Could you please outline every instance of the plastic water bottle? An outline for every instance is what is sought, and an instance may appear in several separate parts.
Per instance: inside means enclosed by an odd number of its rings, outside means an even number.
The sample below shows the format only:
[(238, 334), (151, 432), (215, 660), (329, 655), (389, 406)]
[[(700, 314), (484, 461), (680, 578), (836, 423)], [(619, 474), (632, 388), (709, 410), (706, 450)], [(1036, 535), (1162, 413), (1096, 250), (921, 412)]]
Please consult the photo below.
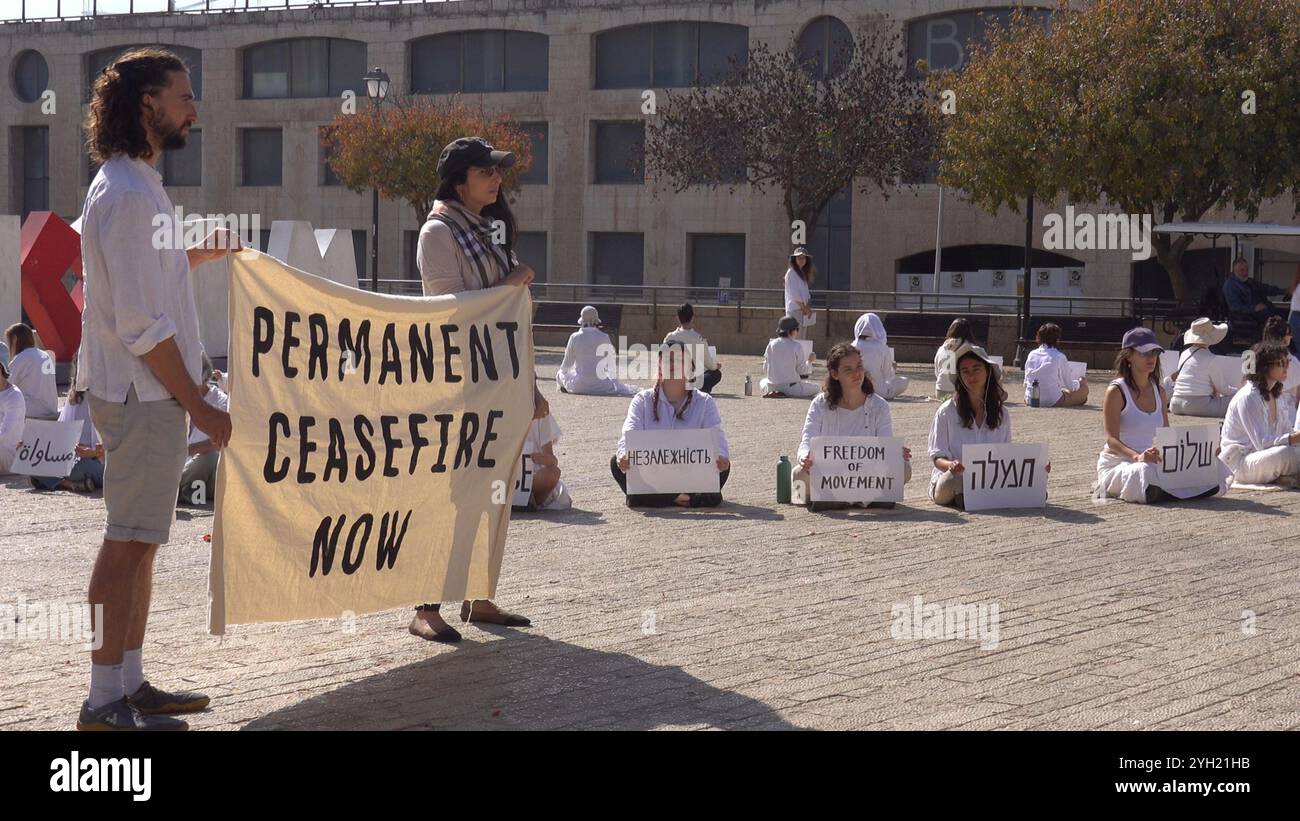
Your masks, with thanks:
[(1039, 381), (1035, 379), (1032, 382), (1029, 400), (1029, 405), (1036, 408), (1040, 406), (1040, 394)]
[(777, 465), (777, 503), (790, 504), (792, 495), (792, 465), (787, 456), (782, 455)]
[(748, 396), (752, 396), (752, 381), (751, 376), (747, 374), (745, 378), (744, 389), (744, 395)]

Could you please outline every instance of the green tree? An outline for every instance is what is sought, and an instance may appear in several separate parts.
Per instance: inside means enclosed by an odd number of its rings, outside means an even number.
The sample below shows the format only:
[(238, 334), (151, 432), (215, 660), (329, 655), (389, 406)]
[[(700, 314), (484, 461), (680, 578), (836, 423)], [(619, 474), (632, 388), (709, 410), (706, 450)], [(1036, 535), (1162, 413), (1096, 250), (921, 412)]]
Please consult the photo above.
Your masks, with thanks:
[(443, 147), (461, 136), (481, 136), (498, 149), (515, 152), (518, 162), (503, 175), (507, 191), (517, 191), (520, 177), (532, 163), (530, 140), (514, 121), (505, 116), (493, 116), (464, 104), (458, 96), (440, 105), (426, 98), (389, 98), (381, 106), (368, 105), (353, 114), (340, 114), (322, 130), (321, 142), (327, 153), (329, 165), (345, 187), (357, 193), (377, 189), (383, 198), (409, 201), (421, 222), (429, 214), (440, 182), (436, 168)]
[[(1297, 193), (1300, 178), (1300, 5), (1292, 0), (1098, 0), (1080, 8), (1058, 7), (1046, 31), (1022, 14), (1014, 16), (1008, 28), (990, 27), (985, 44), (972, 46), (969, 62), (960, 73), (938, 72), (930, 76), (932, 90), (951, 89), (956, 93), (956, 113), (936, 113), (943, 184), (963, 190), (978, 206), (994, 213), (1004, 205), (1016, 212), (1026, 195), (1052, 203), (1063, 193), (1074, 203), (1103, 203), (1129, 214), (1151, 214), (1154, 222), (1196, 221), (1216, 207), (1231, 207), (1254, 219), (1263, 200)], [(1153, 235), (1153, 249), (1179, 302), (1191, 302), (1181, 264), (1191, 236)]]

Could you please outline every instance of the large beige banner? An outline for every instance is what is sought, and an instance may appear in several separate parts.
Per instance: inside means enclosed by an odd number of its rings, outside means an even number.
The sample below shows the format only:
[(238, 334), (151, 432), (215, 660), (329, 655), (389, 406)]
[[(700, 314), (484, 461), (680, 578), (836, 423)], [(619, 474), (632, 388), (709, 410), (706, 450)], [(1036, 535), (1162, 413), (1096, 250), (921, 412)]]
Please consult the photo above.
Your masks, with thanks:
[(381, 295), (346, 287), (288, 267), (270, 257), (251, 251), (230, 255), (229, 384), (233, 434), (218, 471), (210, 579), (210, 631), (220, 635), (229, 624), (331, 617), (430, 602), (493, 597), (502, 561), (516, 468), (532, 415), (533, 367), (530, 299), (526, 288), (502, 287), (452, 296), (424, 298)]

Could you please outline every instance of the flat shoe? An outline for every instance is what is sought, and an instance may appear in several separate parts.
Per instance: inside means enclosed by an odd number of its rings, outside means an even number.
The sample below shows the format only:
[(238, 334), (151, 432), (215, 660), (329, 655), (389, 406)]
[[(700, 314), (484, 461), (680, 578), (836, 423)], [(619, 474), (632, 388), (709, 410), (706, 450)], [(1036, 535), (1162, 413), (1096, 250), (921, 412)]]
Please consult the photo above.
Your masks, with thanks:
[(407, 628), (411, 634), (426, 640), (447, 643), (459, 642), (462, 638), (460, 633), (449, 625), (441, 630), (436, 630), (426, 621), (416, 616)]
[[(506, 612), (498, 609), (496, 613), (482, 614), (474, 614), (472, 621), (490, 623), (511, 627), (523, 627), (530, 626), (531, 622), (527, 617)], [(460, 614), (462, 622), (471, 622), (471, 611), (469, 602), (463, 602)]]

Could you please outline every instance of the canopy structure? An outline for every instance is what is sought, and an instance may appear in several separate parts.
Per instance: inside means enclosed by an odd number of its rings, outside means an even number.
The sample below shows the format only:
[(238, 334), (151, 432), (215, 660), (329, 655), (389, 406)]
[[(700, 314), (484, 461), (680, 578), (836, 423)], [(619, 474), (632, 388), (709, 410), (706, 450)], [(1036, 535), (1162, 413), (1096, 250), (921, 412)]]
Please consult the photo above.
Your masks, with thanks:
[(1300, 225), (1288, 225), (1253, 223), (1210, 223), (1189, 222), (1185, 223), (1167, 223), (1156, 226), (1154, 232), (1177, 234), (1199, 234), (1214, 237), (1225, 235), (1246, 237), (1263, 236), (1300, 236)]

